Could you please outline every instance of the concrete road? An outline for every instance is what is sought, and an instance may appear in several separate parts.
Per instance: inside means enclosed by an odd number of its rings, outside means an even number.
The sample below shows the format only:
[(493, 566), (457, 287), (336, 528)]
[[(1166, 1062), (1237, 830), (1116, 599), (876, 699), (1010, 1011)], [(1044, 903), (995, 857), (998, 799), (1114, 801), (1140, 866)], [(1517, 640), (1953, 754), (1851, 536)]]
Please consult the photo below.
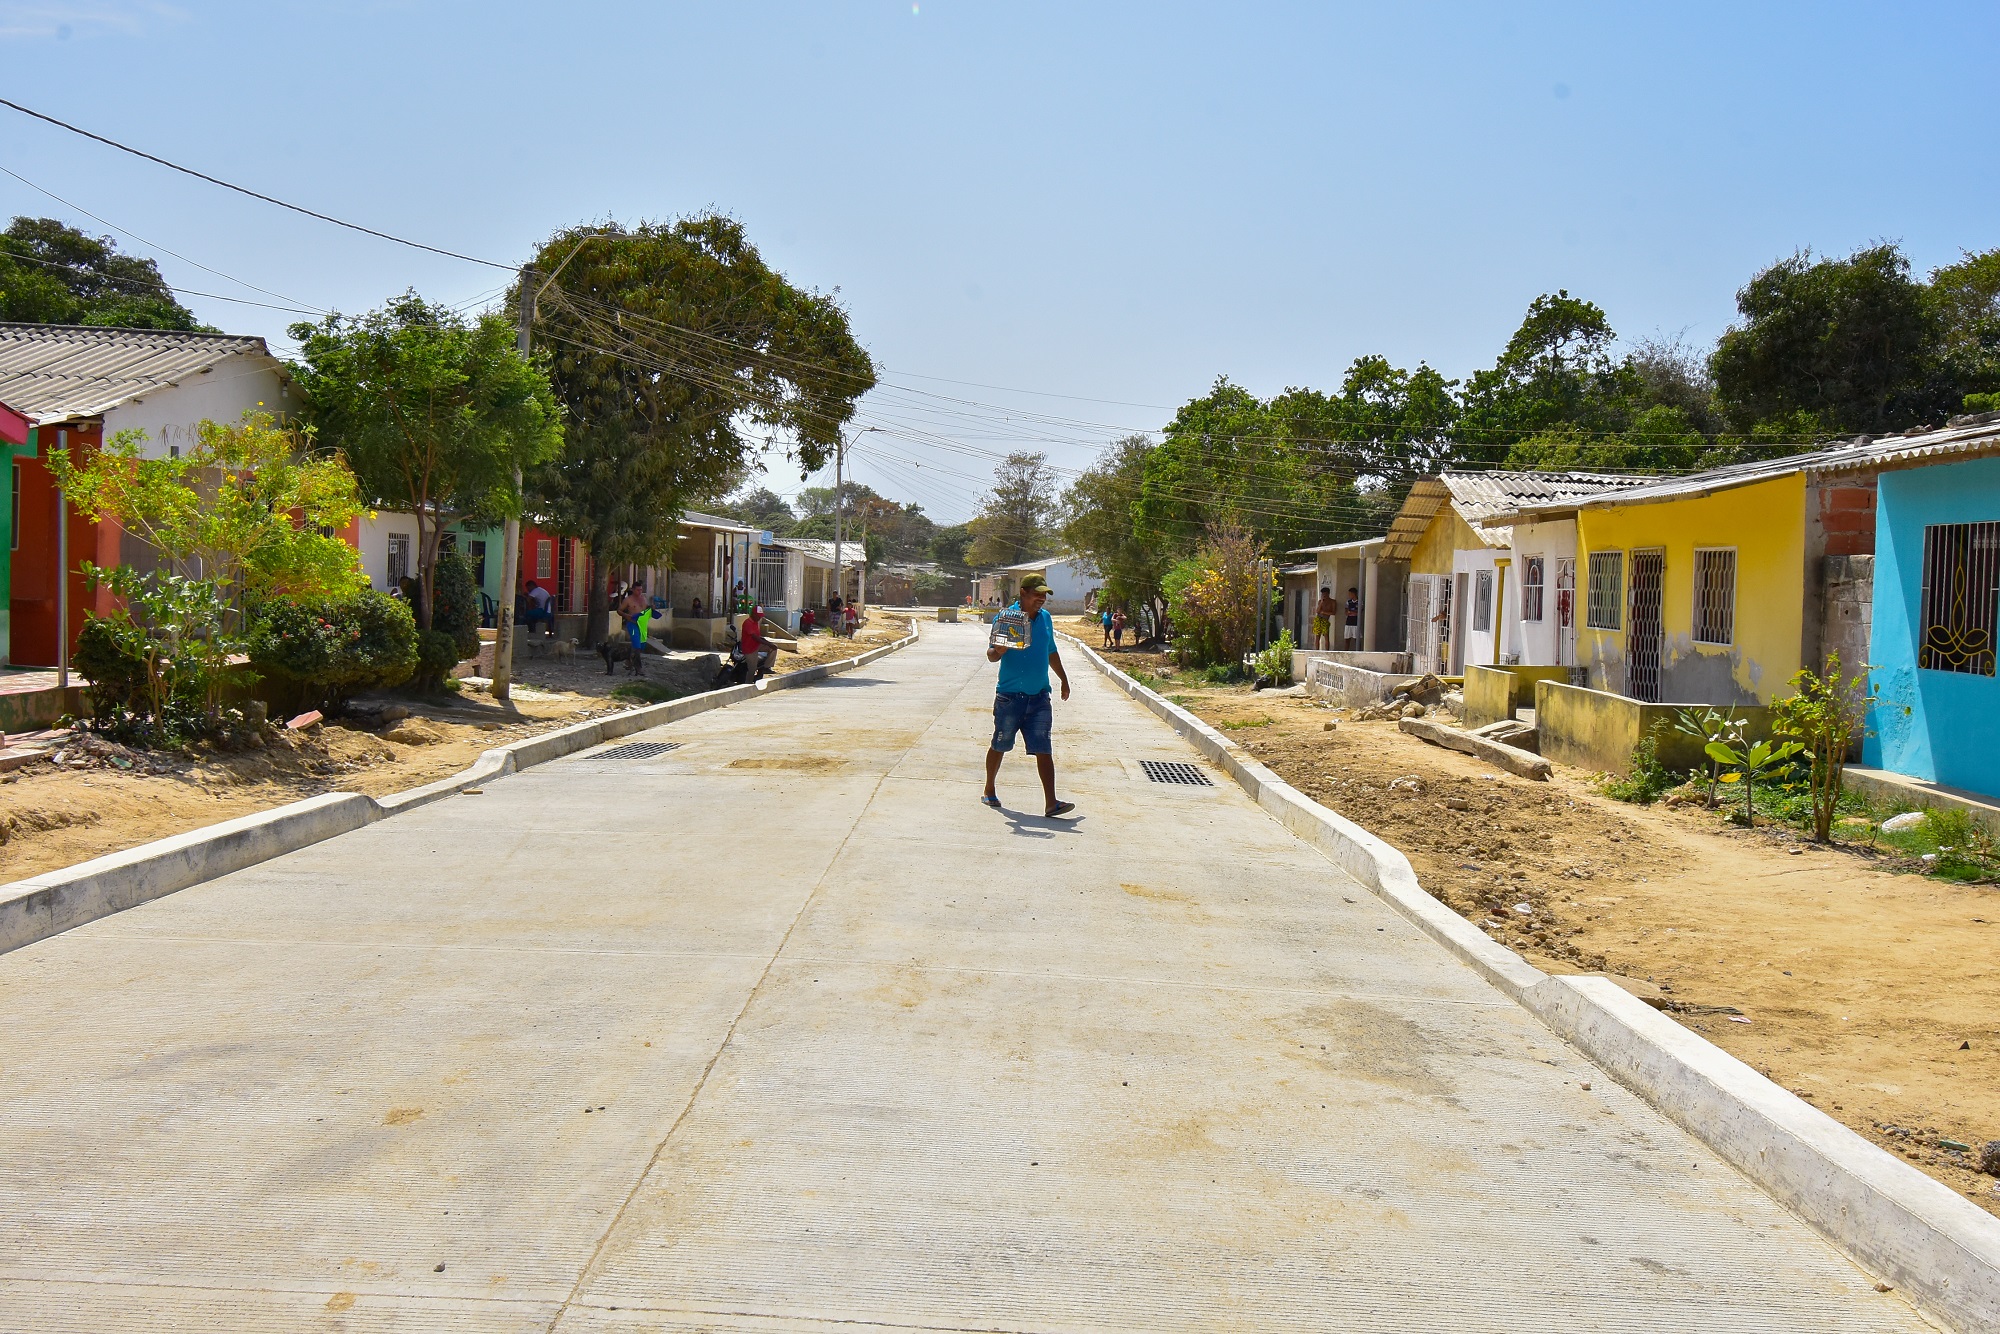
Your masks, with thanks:
[(1686, 1135), (1618, 1089), (1228, 786), (1172, 787), (1145, 782), (1135, 761), (1194, 759), (1169, 731), (1082, 666), (1056, 720), (1064, 779), (1080, 818), (1046, 822), (1025, 760), (1003, 771), (1004, 815), (976, 804), (992, 683), (978, 627), (929, 626), (921, 643), (855, 674), (695, 719), (551, 765), (0, 958), (0, 1330), (1111, 1330), (1898, 1331), (1930, 1327)]

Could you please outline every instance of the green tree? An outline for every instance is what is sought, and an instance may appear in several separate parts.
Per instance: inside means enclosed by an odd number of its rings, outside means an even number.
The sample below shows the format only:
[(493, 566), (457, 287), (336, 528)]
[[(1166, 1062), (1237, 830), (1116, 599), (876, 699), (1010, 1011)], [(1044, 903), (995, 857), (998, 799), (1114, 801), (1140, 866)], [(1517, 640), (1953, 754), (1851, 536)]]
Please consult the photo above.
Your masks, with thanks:
[(984, 500), (979, 514), (969, 523), (973, 536), (966, 558), (977, 567), (1010, 566), (1053, 551), (1052, 528), (1059, 499), (1055, 475), (1043, 453), (1013, 452), (995, 467), (994, 487)]
[(1757, 273), (1736, 297), (1742, 320), (1722, 334), (1710, 362), (1719, 400), (1732, 426), (1743, 432), (1758, 424), (1806, 412), (1828, 433), (1888, 432), (1940, 421), (1960, 404), (1943, 364), (1943, 336), (1938, 315), (1923, 286), (1911, 277), (1908, 261), (1894, 244), (1878, 244), (1837, 260), (1801, 251)]
[(204, 329), (190, 310), (180, 304), (151, 259), (119, 254), (112, 237), (93, 237), (53, 219), (16, 216), (0, 239), (0, 319), (18, 322), (182, 330)]
[(759, 527), (781, 537), (791, 532), (798, 521), (798, 516), (783, 498), (766, 486), (743, 491), (723, 502), (716, 512)]
[(948, 573), (963, 576), (970, 573), (971, 565), (967, 554), (973, 538), (970, 524), (939, 526), (934, 532), (928, 548), (928, 557)]
[(678, 538), (678, 514), (692, 496), (720, 494), (766, 447), (779, 447), (808, 473), (827, 462), (859, 397), (875, 385), (874, 367), (833, 296), (796, 287), (766, 264), (738, 222), (716, 214), (667, 223), (585, 225), (557, 232), (541, 245), (531, 263), (537, 273), (554, 275), (539, 297), (538, 336), (553, 349), (552, 380), (567, 413), (564, 448), (530, 477), (534, 507), (547, 527), (585, 540), (589, 551), (590, 638), (601, 636), (607, 613), (600, 593), (603, 563), (662, 564)]
[[(1942, 354), (1948, 364), (1948, 372), (1961, 396), (1990, 395), (2000, 390), (2000, 248), (1978, 253), (1967, 253), (1959, 263), (1934, 270), (1928, 288), (1929, 303), (1939, 326)], [(1986, 406), (1966, 402), (1964, 406), (1977, 410), (1991, 410)]]
[(1064, 495), (1061, 534), (1065, 548), (1089, 561), (1102, 580), (1101, 601), (1134, 609), (1144, 606), (1153, 612), (1156, 625), (1167, 558), (1163, 547), (1142, 539), (1135, 524), (1135, 503), (1144, 486), (1147, 459), (1156, 447), (1145, 435), (1130, 435), (1106, 448), (1095, 464), (1077, 478)]
[(545, 374), (517, 353), (514, 329), (496, 313), (468, 322), (448, 307), (432, 305), (411, 291), (368, 315), (352, 319), (337, 315), (291, 328), (303, 362), (295, 368), (307, 398), (305, 421), (319, 442), (344, 454), (371, 503), (416, 516), (420, 598), (416, 611), (419, 629), (430, 629), (440, 537), (445, 527), (462, 518), (484, 523), (520, 514), (516, 475), (554, 456), (563, 436), (559, 413)]
[(1615, 334), (1602, 308), (1563, 291), (1538, 297), (1492, 367), (1472, 374), (1464, 388), (1457, 428), (1462, 441), (1490, 446), (1485, 457), (1500, 460), (1515, 443), (1566, 426), (1576, 434), (1600, 434), (1624, 427), (1631, 398), (1639, 386), (1631, 365), (1612, 356)]

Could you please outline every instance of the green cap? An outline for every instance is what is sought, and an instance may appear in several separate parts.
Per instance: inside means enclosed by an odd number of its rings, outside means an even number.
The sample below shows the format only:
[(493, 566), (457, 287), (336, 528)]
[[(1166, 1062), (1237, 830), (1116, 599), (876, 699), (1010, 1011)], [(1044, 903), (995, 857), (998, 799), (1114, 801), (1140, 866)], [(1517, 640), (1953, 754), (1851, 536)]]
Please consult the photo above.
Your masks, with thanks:
[(1033, 591), (1049, 592), (1049, 585), (1045, 577), (1041, 574), (1031, 573), (1022, 578), (1020, 585), (1020, 592), (1025, 593)]

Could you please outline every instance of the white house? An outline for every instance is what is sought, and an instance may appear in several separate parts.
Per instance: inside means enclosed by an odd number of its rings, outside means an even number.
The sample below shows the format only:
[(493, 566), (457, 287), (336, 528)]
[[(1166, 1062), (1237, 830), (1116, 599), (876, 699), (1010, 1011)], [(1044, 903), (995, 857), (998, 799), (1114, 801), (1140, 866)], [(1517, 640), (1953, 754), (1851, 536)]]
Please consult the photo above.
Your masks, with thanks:
[(1083, 557), (1060, 555), (999, 568), (978, 580), (978, 597), (983, 602), (992, 599), (1003, 604), (1015, 598), (1021, 577), (1030, 573), (1041, 573), (1049, 584), (1050, 594), (1046, 609), (1053, 615), (1075, 615), (1093, 609), (1102, 578)]

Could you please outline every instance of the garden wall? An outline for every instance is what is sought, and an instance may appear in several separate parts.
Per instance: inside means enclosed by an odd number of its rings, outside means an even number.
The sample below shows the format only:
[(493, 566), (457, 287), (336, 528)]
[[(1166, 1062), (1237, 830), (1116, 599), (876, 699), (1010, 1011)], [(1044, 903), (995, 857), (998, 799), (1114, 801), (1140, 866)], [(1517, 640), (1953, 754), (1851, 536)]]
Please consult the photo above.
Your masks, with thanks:
[(1570, 669), (1563, 667), (1529, 666), (1489, 666), (1467, 665), (1464, 676), (1464, 704), (1460, 715), (1466, 728), (1475, 728), (1513, 717), (1522, 706), (1535, 707), (1535, 684), (1544, 680), (1568, 682)]
[[(1539, 753), (1554, 761), (1590, 771), (1630, 774), (1633, 751), (1648, 731), (1658, 725), (1658, 757), (1666, 768), (1686, 771), (1707, 765), (1699, 739), (1673, 730), (1674, 718), (1685, 705), (1643, 703), (1625, 696), (1544, 679), (1534, 684)], [(1744, 721), (1746, 737), (1753, 740), (1769, 737), (1771, 709), (1763, 706), (1737, 706), (1735, 715)], [(1471, 684), (1469, 668), (1467, 686), (1469, 703)]]

